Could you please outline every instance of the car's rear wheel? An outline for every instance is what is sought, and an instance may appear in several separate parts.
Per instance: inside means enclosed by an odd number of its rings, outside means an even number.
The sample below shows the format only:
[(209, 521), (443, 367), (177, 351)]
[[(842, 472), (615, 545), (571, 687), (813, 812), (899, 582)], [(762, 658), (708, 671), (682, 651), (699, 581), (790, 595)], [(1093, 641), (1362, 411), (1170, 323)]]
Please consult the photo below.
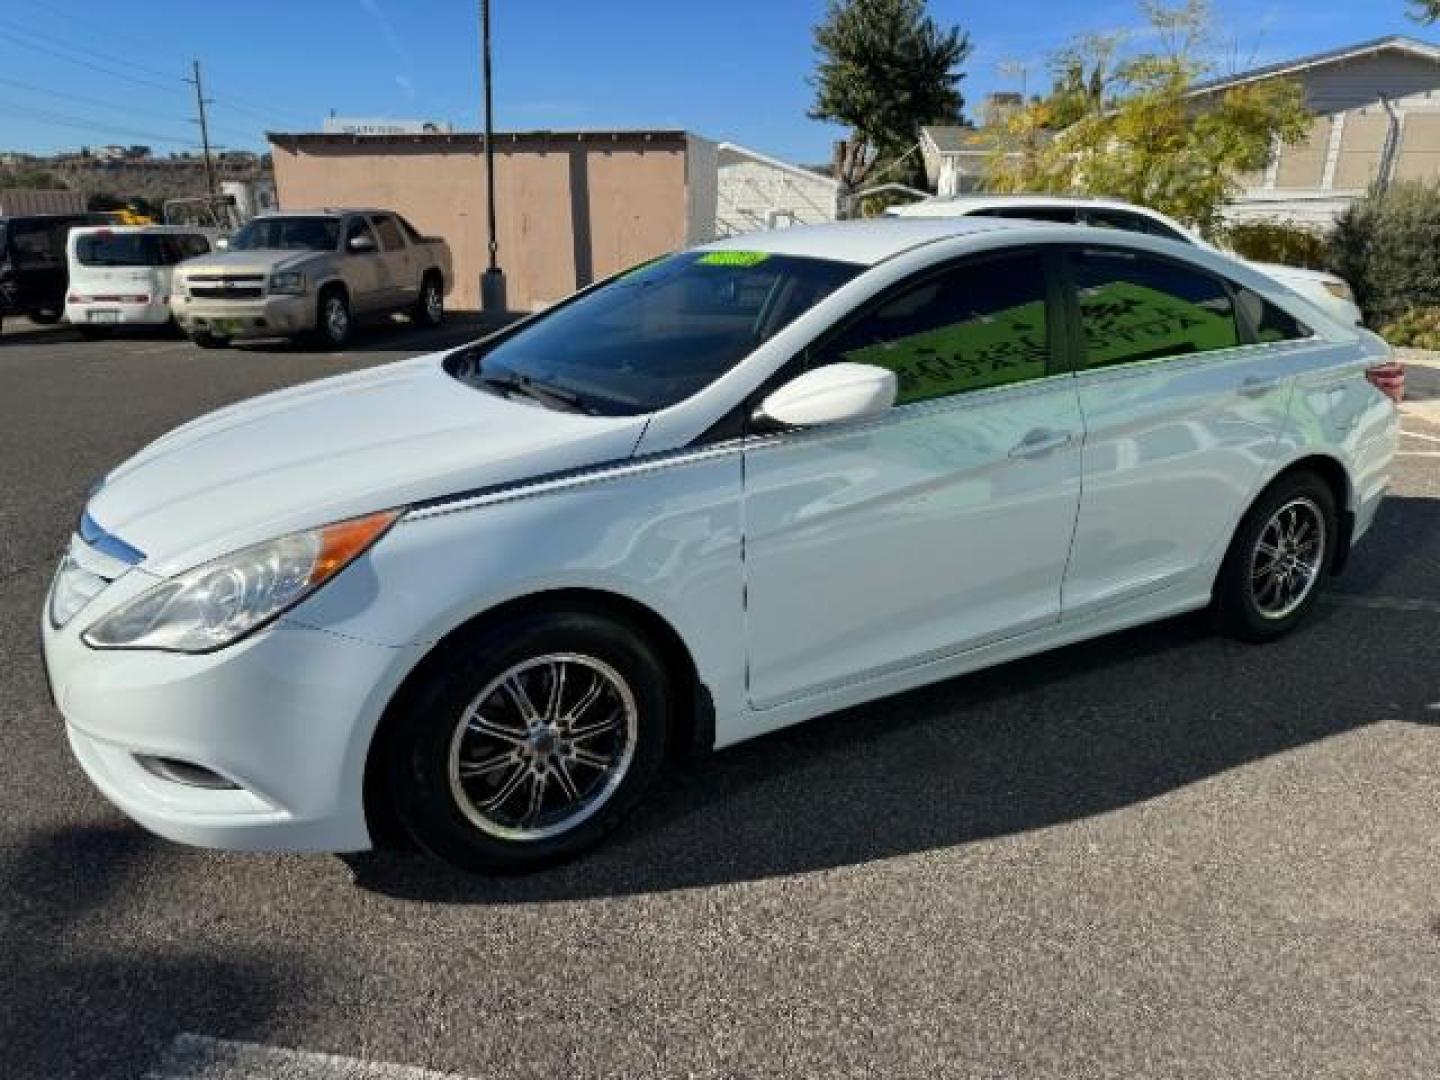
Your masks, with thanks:
[(1337, 513), (1333, 491), (1322, 478), (1308, 471), (1285, 475), (1262, 494), (1240, 523), (1217, 580), (1215, 591), (1215, 611), (1220, 627), (1231, 635), (1246, 641), (1270, 641), (1292, 631), (1313, 609), (1336, 553)]
[(394, 721), (386, 751), (390, 793), (400, 819), (421, 848), (467, 869), (513, 871), (535, 868), (571, 857), (596, 844), (648, 790), (664, 760), (670, 722), (670, 684), (657, 652), (646, 637), (625, 624), (591, 612), (537, 612), (506, 619), (452, 643)]
[(191, 341), (200, 348), (207, 349), (217, 349), (226, 347), (229, 343), (227, 339), (204, 331), (191, 334)]
[(436, 274), (428, 273), (423, 280), (416, 304), (412, 310), (411, 317), (416, 324), (428, 327), (438, 327), (444, 320), (444, 295), (442, 282)]
[(37, 309), (29, 312), (27, 317), (33, 322), (40, 325), (52, 325), (59, 322), (63, 314), (61, 311), (52, 309)]

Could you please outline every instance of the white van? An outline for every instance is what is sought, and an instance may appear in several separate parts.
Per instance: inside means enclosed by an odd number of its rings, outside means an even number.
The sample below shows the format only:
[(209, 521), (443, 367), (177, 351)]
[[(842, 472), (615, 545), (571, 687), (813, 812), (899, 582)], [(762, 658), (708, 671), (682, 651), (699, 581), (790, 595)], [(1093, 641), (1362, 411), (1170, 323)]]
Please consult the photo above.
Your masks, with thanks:
[(182, 226), (84, 227), (72, 230), (68, 240), (69, 283), (64, 316), (86, 336), (100, 336), (118, 325), (168, 325), (172, 320), (170, 297), (174, 266), (184, 260), (209, 253), (215, 246), (214, 231)]

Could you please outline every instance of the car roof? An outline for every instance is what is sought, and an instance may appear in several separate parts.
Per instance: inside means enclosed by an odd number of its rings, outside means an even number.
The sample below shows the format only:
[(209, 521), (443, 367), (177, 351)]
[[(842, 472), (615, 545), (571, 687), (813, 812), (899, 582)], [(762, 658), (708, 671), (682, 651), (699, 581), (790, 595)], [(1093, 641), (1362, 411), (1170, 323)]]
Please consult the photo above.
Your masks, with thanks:
[(152, 224), (148, 225), (93, 225), (77, 228), (71, 231), (76, 235), (87, 235), (101, 233), (130, 234), (140, 233), (151, 234), (200, 234), (217, 231), (212, 228), (202, 226)]
[(906, 251), (936, 241), (1005, 230), (1033, 228), (1033, 223), (991, 218), (936, 217), (923, 218), (890, 217), (812, 225), (801, 225), (739, 235), (700, 246), (697, 250), (750, 251), (840, 261), (870, 266)]
[(321, 207), (319, 208), (269, 211), (256, 215), (256, 219), (265, 219), (295, 217), (338, 217), (349, 214), (375, 215), (380, 214), (393, 214), (395, 211), (372, 207)]
[(1076, 207), (1127, 210), (1162, 218), (1162, 214), (1149, 208), (1114, 198), (1064, 194), (985, 194), (934, 197), (923, 201), (890, 208), (886, 212), (892, 216), (914, 218), (956, 216), (988, 209), (1024, 209), (1030, 207)]

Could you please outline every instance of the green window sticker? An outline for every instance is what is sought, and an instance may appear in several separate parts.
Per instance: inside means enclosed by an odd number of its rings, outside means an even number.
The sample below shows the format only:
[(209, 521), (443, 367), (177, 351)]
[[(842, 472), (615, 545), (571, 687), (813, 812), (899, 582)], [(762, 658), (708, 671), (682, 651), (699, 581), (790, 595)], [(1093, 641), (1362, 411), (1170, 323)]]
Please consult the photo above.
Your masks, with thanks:
[(696, 260), (696, 265), (735, 268), (754, 268), (770, 258), (770, 254), (765, 252), (729, 250), (707, 252)]

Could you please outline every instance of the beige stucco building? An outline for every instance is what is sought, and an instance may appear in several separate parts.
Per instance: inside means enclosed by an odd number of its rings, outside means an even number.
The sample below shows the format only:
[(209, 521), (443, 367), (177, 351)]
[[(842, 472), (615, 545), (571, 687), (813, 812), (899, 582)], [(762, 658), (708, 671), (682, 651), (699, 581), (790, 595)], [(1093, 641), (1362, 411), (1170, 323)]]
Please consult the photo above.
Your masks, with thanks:
[[(716, 148), (714, 143), (677, 129), (644, 131), (496, 133), (494, 146), (499, 263), (505, 274), (509, 308), (522, 311), (546, 305), (593, 281), (644, 259), (713, 237), (716, 199)], [(429, 133), (378, 135), (271, 133), (270, 138), (280, 205), (288, 209), (329, 206), (381, 206), (399, 211), (424, 232), (446, 238), (454, 256), (456, 286), (448, 302), (457, 309), (480, 307), (479, 279), (487, 264), (486, 191), (483, 135), (475, 133)]]

